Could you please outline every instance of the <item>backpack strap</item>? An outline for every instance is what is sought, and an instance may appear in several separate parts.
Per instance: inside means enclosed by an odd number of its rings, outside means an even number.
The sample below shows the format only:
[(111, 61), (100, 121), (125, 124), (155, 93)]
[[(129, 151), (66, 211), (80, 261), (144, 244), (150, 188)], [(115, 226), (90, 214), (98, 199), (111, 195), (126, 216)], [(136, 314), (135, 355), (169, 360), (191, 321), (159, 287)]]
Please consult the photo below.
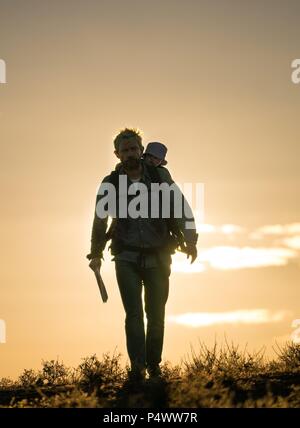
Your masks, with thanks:
[(157, 167), (151, 165), (147, 165), (147, 167), (151, 180), (152, 183), (157, 183), (161, 184), (163, 182), (158, 171)]

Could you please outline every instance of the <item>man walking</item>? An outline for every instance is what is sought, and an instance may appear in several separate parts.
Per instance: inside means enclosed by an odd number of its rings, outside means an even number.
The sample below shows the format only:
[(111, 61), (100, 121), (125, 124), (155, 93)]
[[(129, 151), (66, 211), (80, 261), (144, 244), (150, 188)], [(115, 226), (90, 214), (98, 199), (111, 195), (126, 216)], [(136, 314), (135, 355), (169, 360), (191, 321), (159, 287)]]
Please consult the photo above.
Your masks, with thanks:
[[(127, 349), (131, 364), (131, 370), (129, 374), (132, 379), (139, 380), (143, 379), (147, 370), (150, 377), (155, 377), (161, 374), (160, 365), (163, 346), (165, 309), (169, 291), (169, 278), (171, 270), (171, 254), (175, 251), (170, 242), (170, 222), (165, 218), (140, 217), (135, 218), (128, 216), (124, 218), (117, 213), (107, 233), (107, 218), (100, 218), (95, 209), (95, 215), (92, 229), (91, 250), (87, 257), (90, 261), (89, 267), (94, 270), (100, 269), (103, 251), (106, 245), (107, 240), (111, 238), (110, 252), (114, 257), (117, 281), (126, 315), (125, 326)], [(154, 167), (146, 164), (141, 157), (143, 153), (142, 139), (138, 131), (126, 128), (118, 134), (114, 141), (115, 154), (122, 164), (110, 175), (105, 177), (102, 183), (113, 183), (117, 189), (117, 207), (122, 196), (116, 178), (127, 176), (128, 182), (128, 187), (134, 183), (143, 183), (149, 190), (152, 182), (159, 181), (170, 185), (174, 183), (167, 169)], [(198, 236), (195, 229), (186, 228), (184, 212), (181, 217), (174, 220), (181, 231), (187, 255), (193, 263), (197, 256), (196, 242)], [(142, 295), (142, 286), (144, 286), (145, 309), (147, 320), (147, 329), (145, 335)], [(96, 207), (103, 196), (97, 194)], [(128, 206), (133, 197), (128, 194)], [(159, 176), (155, 181), (153, 169)], [(188, 221), (194, 221), (189, 216)]]

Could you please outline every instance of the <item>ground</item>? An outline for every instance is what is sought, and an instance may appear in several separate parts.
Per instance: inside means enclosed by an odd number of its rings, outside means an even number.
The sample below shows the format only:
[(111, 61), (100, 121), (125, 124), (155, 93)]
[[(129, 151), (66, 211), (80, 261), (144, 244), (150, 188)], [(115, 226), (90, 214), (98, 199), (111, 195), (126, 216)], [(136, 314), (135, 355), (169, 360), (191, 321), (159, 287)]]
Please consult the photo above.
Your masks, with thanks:
[(104, 354), (100, 361), (95, 355), (83, 359), (78, 368), (67, 368), (63, 363), (54, 360), (42, 362), (41, 371), (25, 370), (16, 381), (4, 378), (0, 380), (0, 407), (77, 407), (124, 408), (204, 408), (237, 407), (300, 407), (300, 345), (289, 343), (278, 349), (277, 360), (268, 361), (261, 352), (252, 355), (232, 345), (218, 351), (216, 344), (212, 349), (208, 349), (201, 343), (199, 353), (192, 352), (191, 357), (180, 365), (173, 366), (166, 361), (162, 366), (162, 374), (160, 378), (149, 379), (139, 382), (130, 382), (128, 378), (128, 367), (122, 368), (120, 364), (120, 355)]

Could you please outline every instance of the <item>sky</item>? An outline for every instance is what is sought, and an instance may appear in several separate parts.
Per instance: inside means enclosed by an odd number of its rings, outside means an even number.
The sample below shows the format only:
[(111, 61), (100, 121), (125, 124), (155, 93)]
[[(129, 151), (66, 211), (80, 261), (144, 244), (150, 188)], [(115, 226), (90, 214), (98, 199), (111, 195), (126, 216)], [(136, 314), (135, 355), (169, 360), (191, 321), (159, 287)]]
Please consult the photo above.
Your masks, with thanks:
[(113, 169), (117, 159), (113, 152), (113, 138), (124, 126), (138, 128), (143, 132), (143, 142), (162, 141), (168, 148), (167, 158), (169, 171), (177, 183), (204, 183), (204, 218), (198, 222), (198, 258), (192, 266), (181, 253), (173, 256), (169, 298), (167, 303), (163, 361), (178, 363), (202, 342), (210, 346), (228, 340), (250, 350), (265, 348), (267, 355), (273, 355), (274, 344), (289, 341), (294, 331), (293, 321), (300, 318), (300, 207), (299, 188), (300, 86), (291, 81), (291, 62), (300, 56), (299, 1), (171, 0), (71, 0), (0, 0), (0, 57), (6, 64), (6, 84), (0, 84), (0, 158), (1, 218), (0, 327), (5, 328), (6, 343), (0, 343), (0, 377), (16, 377), (26, 368), (40, 369), (42, 360), (59, 359), (71, 366), (79, 364), (87, 355), (119, 352), (127, 362), (123, 311), (110, 254), (106, 252), (102, 272), (110, 300), (103, 304), (87, 259), (96, 193), (101, 180)]

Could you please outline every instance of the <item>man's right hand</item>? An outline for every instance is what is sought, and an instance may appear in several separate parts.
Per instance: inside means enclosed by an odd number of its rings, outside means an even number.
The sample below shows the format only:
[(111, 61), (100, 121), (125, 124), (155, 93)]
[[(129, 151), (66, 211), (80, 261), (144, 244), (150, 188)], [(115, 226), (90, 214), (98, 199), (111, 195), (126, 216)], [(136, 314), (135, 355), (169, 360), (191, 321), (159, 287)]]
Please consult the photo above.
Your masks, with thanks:
[(91, 259), (91, 260), (89, 264), (89, 266), (93, 271), (100, 270), (101, 266), (101, 264), (102, 262), (100, 257), (95, 258)]

